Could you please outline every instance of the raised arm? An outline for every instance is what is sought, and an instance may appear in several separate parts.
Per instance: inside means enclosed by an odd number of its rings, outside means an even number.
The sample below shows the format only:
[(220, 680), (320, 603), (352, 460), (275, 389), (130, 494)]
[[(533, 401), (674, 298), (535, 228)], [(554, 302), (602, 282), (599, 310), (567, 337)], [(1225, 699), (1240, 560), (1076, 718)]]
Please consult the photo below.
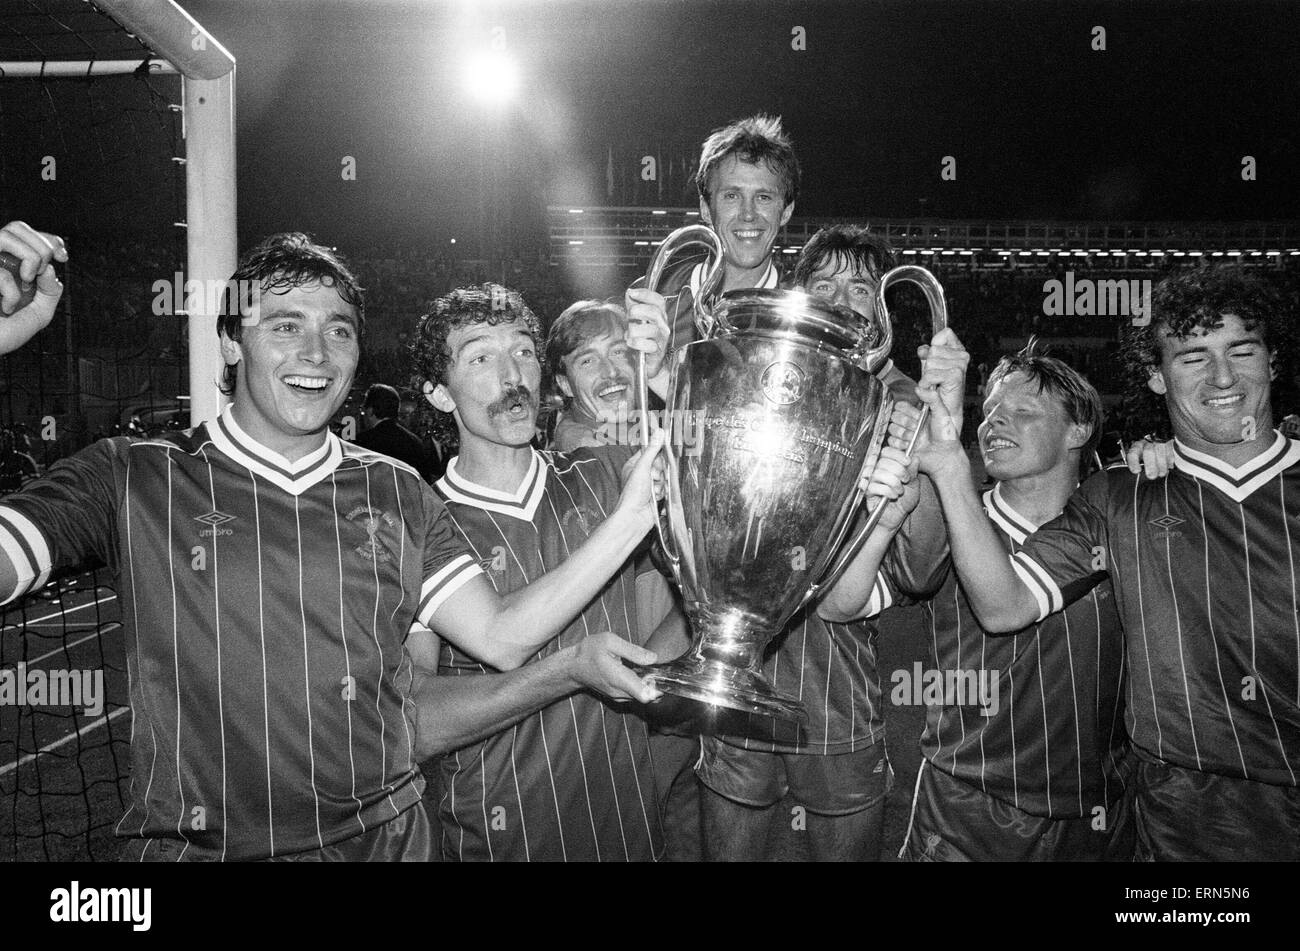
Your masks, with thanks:
[(969, 462), (958, 444), (961, 461), (954, 459), (944, 468), (926, 469), (936, 487), (948, 528), (953, 563), (973, 611), (986, 631), (993, 633), (1018, 631), (1038, 619), (1038, 605), (1028, 587), (1021, 581), (997, 536), (974, 486)]
[[(972, 608), (984, 628), (991, 633), (1017, 631), (1038, 619), (1038, 603), (1013, 569), (976, 492), (969, 460), (960, 441), (967, 355), (951, 329), (937, 334), (929, 347), (923, 347), (923, 373), (916, 394), (931, 411), (927, 430), (918, 441), (917, 456), (921, 470), (929, 476), (938, 494), (947, 526), (953, 563)], [(903, 404), (890, 424), (890, 444), (906, 443), (915, 427), (920, 411)]]
[(583, 610), (627, 560), (654, 523), (655, 503), (652, 493), (652, 469), (665, 439), (662, 431), (653, 432), (650, 446), (633, 458), (616, 510), (593, 530), (587, 541), (559, 566), (521, 589), (499, 596), (479, 572), (465, 576), (453, 592), (435, 603), (425, 603), (418, 619), (470, 655), (501, 670), (511, 669), (524, 663)]
[[(0, 253), (9, 257), (0, 260), (0, 355), (17, 350), (52, 320), (63, 289), (52, 263), (69, 260), (62, 239), (54, 235), (37, 231), (21, 221), (7, 223), (0, 231)], [(43, 584), (52, 567), (52, 557), (43, 534), (21, 509), (10, 508), (8, 512), (0, 514), (0, 603), (4, 603)]]
[(939, 501), (929, 478), (919, 475), (906, 486), (916, 499), (914, 506), (887, 544), (878, 545), (878, 557), (873, 553), (860, 553), (849, 566), (844, 577), (823, 602), (819, 612), (825, 620), (842, 623), (876, 614), (895, 603), (900, 594), (912, 600), (925, 600), (941, 587), (950, 569), (950, 561), (946, 530)]
[(111, 565), (114, 559), (113, 543), (116, 501), (115, 472), (120, 470), (118, 456), (123, 440), (102, 440), (52, 465), (47, 474), (0, 500), (0, 605), (43, 587), (54, 571), (83, 563), (91, 556)]
[(62, 239), (54, 235), (37, 231), (21, 221), (9, 223), (0, 228), (0, 354), (12, 352), (23, 345), (52, 320), (63, 289), (52, 263), (69, 260)]
[(825, 621), (846, 622), (866, 614), (877, 613), (880, 606), (871, 609), (872, 597), (881, 563), (901, 526), (917, 504), (916, 465), (908, 462), (903, 451), (895, 447), (885, 446), (866, 487), (871, 509), (882, 504), (886, 506), (876, 527), (850, 562), (843, 574), (825, 594), (818, 605), (817, 612)]

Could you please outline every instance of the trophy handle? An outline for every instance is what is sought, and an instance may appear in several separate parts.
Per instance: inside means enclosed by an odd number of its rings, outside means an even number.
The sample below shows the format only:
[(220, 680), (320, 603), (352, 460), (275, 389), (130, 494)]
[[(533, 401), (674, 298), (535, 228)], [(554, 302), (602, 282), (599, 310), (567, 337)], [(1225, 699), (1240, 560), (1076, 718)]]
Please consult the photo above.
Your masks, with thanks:
[[(671, 448), (666, 441), (662, 451), (665, 455), (665, 462), (670, 468), (665, 489), (664, 511), (659, 510), (658, 501), (653, 498), (653, 483), (651, 488), (652, 500), (656, 507), (655, 528), (663, 550), (680, 588), (681, 583), (680, 568), (680, 553), (674, 550), (669, 541), (671, 530), (665, 531), (664, 522), (669, 516), (669, 495), (672, 491), (676, 475), (670, 470), (675, 463), (671, 453)], [(648, 398), (648, 386), (646, 374), (646, 354), (641, 350), (638, 362), (637, 381), (640, 410), (639, 428), (642, 448), (649, 445), (650, 433)], [(669, 435), (671, 436), (671, 423), (669, 423)]]
[[(882, 319), (885, 326), (890, 329), (890, 339), (892, 343), (892, 320), (885, 301), (885, 293), (888, 287), (899, 281), (907, 281), (917, 284), (925, 294), (931, 314), (932, 336), (937, 334), (948, 326), (948, 319), (945, 295), (942, 286), (931, 271), (915, 265), (901, 265), (885, 273), (879, 282), (875, 294), (876, 312)], [(873, 354), (881, 348), (877, 347), (872, 350)]]
[(669, 446), (665, 442), (664, 452), (666, 465), (669, 469), (665, 487), (665, 495), (662, 508), (656, 507), (655, 527), (663, 553), (668, 561), (679, 589), (683, 588), (681, 572), (681, 553), (675, 550), (670, 542), (672, 537), (671, 524), (665, 531), (665, 525), (671, 519), (672, 507), (672, 494), (676, 485), (677, 474), (672, 469), (676, 464)]
[[(930, 270), (914, 265), (903, 265), (886, 272), (879, 282), (876, 291), (876, 312), (882, 326), (882, 335), (876, 346), (854, 356), (859, 365), (872, 372), (882, 366), (892, 347), (892, 320), (885, 301), (885, 290), (896, 281), (909, 281), (920, 286), (926, 297), (931, 315), (931, 335), (936, 335), (948, 326), (946, 300), (942, 286)], [(802, 604), (801, 608), (820, 591), (835, 583), (859, 549), (879, 523), (886, 505), (882, 501), (870, 514), (865, 524), (845, 547), (839, 550), (831, 566), (817, 583), (811, 586)], [(920, 434), (928, 422), (929, 406), (923, 405), (914, 431), (904, 451), (909, 462)], [(872, 457), (869, 452), (855, 493), (853, 511), (864, 501), (866, 494), (862, 482), (869, 474), (865, 467)], [(886, 400), (882, 405), (882, 413), (888, 405), (888, 415), (884, 416), (883, 425), (886, 429), (894, 406), (894, 400)], [(847, 532), (848, 521), (836, 540), (837, 546)], [(877, 428), (883, 424), (878, 414)]]
[[(703, 339), (709, 339), (717, 326), (712, 312), (725, 274), (722, 244), (716, 233), (706, 225), (688, 225), (673, 231), (667, 236), (653, 255), (646, 274), (646, 288), (657, 292), (667, 263), (678, 250), (685, 247), (702, 246), (710, 252), (709, 269), (698, 298), (694, 303), (696, 328)], [(641, 350), (638, 362), (637, 383), (639, 406), (641, 410), (640, 431), (642, 445), (648, 445), (650, 431), (648, 413), (648, 387), (645, 352)]]
[(667, 263), (678, 250), (688, 247), (702, 247), (709, 251), (708, 269), (699, 294), (694, 303), (695, 325), (702, 339), (710, 339), (718, 327), (712, 311), (724, 281), (725, 273), (722, 244), (716, 233), (706, 225), (698, 224), (685, 226), (675, 230), (666, 237), (654, 254), (647, 270), (645, 286), (649, 289), (657, 292)]
[[(816, 580), (810, 583), (796, 611), (801, 610), (821, 591), (835, 580), (847, 566), (852, 557), (854, 550), (866, 536), (866, 532), (860, 532), (858, 537), (849, 548), (841, 549), (855, 514), (863, 503), (866, 496), (864, 485), (875, 465), (887, 437), (887, 428), (895, 401), (886, 396), (878, 409), (872, 425), (873, 438), (859, 473), (852, 497), (842, 524), (837, 528), (828, 546), (829, 551), (838, 553), (828, 570), (822, 572)], [(869, 523), (874, 529), (874, 525), (869, 518)]]
[[(845, 547), (841, 551), (832, 567), (826, 572), (821, 581), (810, 595), (834, 584), (861, 547), (878, 525), (887, 502), (883, 499), (870, 514), (865, 524)], [(920, 433), (928, 418), (929, 406), (922, 406), (917, 427), (912, 434), (905, 450), (906, 457), (910, 460)], [(861, 493), (865, 498), (865, 490)]]
[[(672, 231), (659, 246), (652, 258), (646, 274), (646, 288), (657, 292), (665, 267), (672, 256), (681, 248), (699, 246), (709, 251), (708, 270), (698, 298), (694, 301), (695, 325), (702, 339), (709, 339), (717, 328), (717, 322), (713, 315), (713, 308), (723, 283), (725, 273), (722, 244), (716, 233), (706, 225), (689, 225)], [(639, 406), (641, 410), (640, 427), (641, 445), (647, 447), (650, 437), (648, 386), (645, 351), (641, 351), (638, 360), (637, 383)], [(680, 553), (673, 550), (668, 539), (672, 530), (664, 532), (663, 521), (668, 515), (657, 511), (656, 528), (662, 548), (680, 585)], [(671, 465), (671, 450), (666, 444), (664, 451)]]

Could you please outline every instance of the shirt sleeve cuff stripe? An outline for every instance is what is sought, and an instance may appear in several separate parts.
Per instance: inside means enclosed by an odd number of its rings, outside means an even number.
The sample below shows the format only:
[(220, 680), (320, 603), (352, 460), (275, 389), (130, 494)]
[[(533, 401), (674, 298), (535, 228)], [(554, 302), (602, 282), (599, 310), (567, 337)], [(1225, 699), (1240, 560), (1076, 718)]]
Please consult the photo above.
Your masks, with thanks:
[(1011, 564), (1018, 577), (1027, 587), (1037, 603), (1039, 611), (1036, 621), (1041, 621), (1049, 615), (1063, 608), (1063, 599), (1057, 587), (1038, 564), (1020, 553), (1010, 556)]
[(17, 584), (12, 592), (5, 593), (2, 603), (6, 603), (29, 591), (44, 586), (52, 570), (52, 561), (48, 546), (43, 535), (29, 519), (13, 508), (0, 505), (0, 550), (9, 558), (17, 578)]
[(457, 572), (428, 594), (417, 615), (419, 621), (429, 628), (433, 628), (432, 619), (438, 608), (460, 588), (471, 579), (483, 573), (481, 566), (466, 557), (467, 564), (462, 564)]
[(879, 573), (873, 584), (871, 595), (866, 608), (866, 617), (870, 618), (879, 615), (893, 604), (892, 592)]
[(1063, 594), (1051, 576), (1044, 567), (1022, 551), (1017, 553), (1017, 557), (1021, 564), (1035, 574), (1048, 597), (1050, 607), (1052, 612), (1057, 612), (1063, 610), (1065, 605)]
[(422, 601), (427, 598), (448, 578), (455, 574), (467, 564), (472, 562), (471, 556), (463, 553), (452, 560), (423, 582), (421, 592)]
[(9, 559), (16, 577), (16, 585), (10, 591), (0, 591), (0, 604), (6, 604), (30, 590), (36, 574), (32, 567), (28, 553), (6, 526), (0, 522), (0, 551)]
[(24, 549), (32, 570), (37, 573), (47, 571), (52, 567), (52, 557), (44, 535), (29, 518), (16, 509), (9, 506), (0, 506), (0, 525), (5, 525), (14, 533), (16, 540)]

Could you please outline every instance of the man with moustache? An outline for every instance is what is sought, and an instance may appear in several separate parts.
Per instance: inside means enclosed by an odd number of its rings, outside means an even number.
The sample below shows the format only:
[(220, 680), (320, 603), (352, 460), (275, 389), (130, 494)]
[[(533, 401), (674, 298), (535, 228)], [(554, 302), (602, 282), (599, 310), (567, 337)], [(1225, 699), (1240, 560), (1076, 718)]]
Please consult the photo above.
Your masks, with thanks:
[[(618, 499), (632, 452), (630, 447), (579, 448), (571, 452), (542, 452), (532, 449), (542, 372), (537, 350), (541, 328), (519, 294), (497, 284), (461, 289), (437, 300), (420, 322), (414, 347), (416, 369), (428, 401), (458, 430), (460, 451), (436, 486), (461, 537), (500, 592), (512, 592), (562, 562), (609, 517)], [(476, 730), (442, 762), (442, 851), (447, 860), (564, 860), (647, 861), (662, 857), (663, 831), (646, 724), (629, 709), (616, 707), (594, 692), (564, 693), (517, 702), (493, 683), (500, 677), (451, 642), (441, 644), (437, 678), (440, 688), (481, 707), (488, 691), (499, 699), (498, 714), (491, 728)], [(596, 632), (611, 631), (628, 646), (622, 656), (635, 660), (643, 637), (638, 630), (635, 579), (630, 552), (605, 567), (603, 577), (613, 577), (560, 637), (539, 651), (524, 668), (547, 663), (555, 652), (582, 648)], [(648, 642), (664, 658), (674, 657), (688, 646), (680, 625), (664, 624)], [(652, 453), (663, 443), (656, 433)]]
[[(888, 565), (874, 578), (849, 572), (824, 609), (855, 617), (874, 584), (885, 581), (884, 604), (924, 599), (931, 630), (929, 668), (951, 687), (928, 693), (906, 679), (895, 682), (894, 702), (912, 703), (924, 695), (928, 720), (921, 741), (923, 757), (901, 857), (915, 861), (1128, 861), (1133, 853), (1133, 826), (1125, 795), (1127, 745), (1121, 719), (1124, 663), (1121, 630), (1110, 585), (1102, 586), (1069, 608), (1007, 638), (986, 637), (973, 614), (966, 592), (944, 556), (930, 584), (917, 588)], [(987, 473), (996, 483), (982, 498), (983, 513), (1005, 556), (1020, 549), (1035, 529), (1062, 510), (1102, 435), (1101, 397), (1083, 377), (1059, 360), (1036, 353), (1033, 343), (1018, 355), (1002, 359), (990, 376), (979, 439)], [(966, 356), (952, 331), (944, 331), (929, 348), (919, 394), (942, 381), (946, 405), (962, 405)], [(908, 526), (915, 537), (929, 536), (930, 549), (942, 547), (945, 532), (937, 498), (928, 492)]]
[[(364, 296), (351, 271), (333, 251), (295, 232), (272, 236), (245, 255), (229, 284), (259, 288), (250, 310), (240, 313), (230, 294), (217, 323), (231, 404), (212, 422), (154, 439), (109, 438), (53, 465), (49, 473), (0, 503), (0, 604), (42, 587), (55, 571), (98, 557), (112, 569), (121, 602), (133, 717), (129, 805), (117, 828), (129, 860), (427, 860), (434, 852), (417, 761), (475, 713), (429, 682), (416, 684), (404, 644), (414, 622), (431, 628), (469, 654), (505, 671), (521, 666), (605, 586), (615, 566), (628, 557), (653, 523), (649, 457), (628, 478), (628, 496), (561, 568), (500, 596), (456, 535), (444, 504), (411, 467), (334, 438), (328, 423), (348, 395), (364, 330)], [(68, 261), (61, 240), (16, 221), (0, 229), (0, 248), (21, 261), (17, 276), (0, 270), (0, 307), (14, 317), (0, 321), (0, 347), (16, 346), (50, 320), (62, 291), (52, 263)], [(550, 690), (589, 688), (648, 701), (654, 693), (620, 664), (621, 657), (644, 663), (655, 656), (606, 634), (558, 655), (545, 671)], [(512, 684), (531, 684), (534, 671), (512, 671)], [(24, 304), (19, 282), (36, 284), (33, 300)]]
[(952, 435), (959, 430), (960, 405), (923, 386), (917, 391), (937, 416), (921, 461), (942, 498), (957, 574), (982, 625), (990, 632), (1013, 631), (1060, 614), (1109, 578), (1124, 626), (1129, 690), (1125, 723), (1137, 758), (1134, 807), (1140, 860), (1300, 859), (1300, 805), (1296, 776), (1300, 746), (1300, 633), (1296, 620), (1300, 586), (1294, 553), (1300, 540), (1300, 444), (1274, 430), (1270, 383), (1279, 368), (1293, 365), (1294, 329), (1275, 292), (1240, 268), (1205, 268), (1171, 275), (1156, 288), (1150, 324), (1127, 329), (1122, 350), (1131, 371), (1164, 400), (1174, 432), (1174, 470), (1154, 481), (1119, 467), (1095, 474), (1067, 499), (1064, 512), (1040, 528), (1008, 559), (970, 486), (969, 463)]

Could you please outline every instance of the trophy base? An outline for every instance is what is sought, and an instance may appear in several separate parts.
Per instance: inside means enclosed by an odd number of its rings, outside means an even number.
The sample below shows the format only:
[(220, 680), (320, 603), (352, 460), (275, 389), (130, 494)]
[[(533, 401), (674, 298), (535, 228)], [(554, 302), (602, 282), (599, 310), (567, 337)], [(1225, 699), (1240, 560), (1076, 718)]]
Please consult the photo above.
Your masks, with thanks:
[(800, 723), (807, 722), (807, 710), (802, 702), (778, 694), (760, 672), (736, 668), (692, 653), (666, 664), (649, 666), (638, 665), (633, 668), (640, 676), (651, 676), (656, 688), (663, 692), (708, 704)]

